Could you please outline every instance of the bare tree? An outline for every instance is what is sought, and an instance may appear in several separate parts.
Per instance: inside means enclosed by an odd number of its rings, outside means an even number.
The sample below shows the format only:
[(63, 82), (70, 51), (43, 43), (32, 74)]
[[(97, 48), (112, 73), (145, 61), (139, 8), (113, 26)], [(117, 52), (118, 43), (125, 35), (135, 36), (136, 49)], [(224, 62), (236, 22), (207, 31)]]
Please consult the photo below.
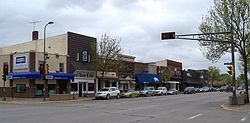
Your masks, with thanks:
[(109, 36), (105, 34), (103, 35), (102, 35), (99, 41), (98, 43), (97, 41), (97, 47), (95, 44), (94, 47), (96, 47), (92, 49), (96, 49), (96, 55), (94, 55), (94, 61), (97, 67), (97, 70), (101, 72), (101, 83), (103, 84), (104, 75), (106, 72), (110, 72), (110, 71), (115, 69), (119, 63), (120, 61), (120, 59), (119, 54), (121, 53), (120, 40), (118, 40)]

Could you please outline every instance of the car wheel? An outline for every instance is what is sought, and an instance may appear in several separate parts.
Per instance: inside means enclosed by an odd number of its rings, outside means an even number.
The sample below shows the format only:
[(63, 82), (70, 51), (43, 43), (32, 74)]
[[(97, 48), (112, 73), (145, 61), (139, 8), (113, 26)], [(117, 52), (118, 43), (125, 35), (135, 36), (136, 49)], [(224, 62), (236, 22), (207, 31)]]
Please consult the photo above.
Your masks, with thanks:
[(147, 98), (149, 96), (147, 92), (145, 95)]
[(108, 94), (106, 97), (107, 101), (108, 100), (110, 99), (110, 95)]
[(116, 97), (118, 100), (120, 97), (120, 95), (118, 93)]
[(129, 98), (132, 98), (132, 95), (130, 93)]

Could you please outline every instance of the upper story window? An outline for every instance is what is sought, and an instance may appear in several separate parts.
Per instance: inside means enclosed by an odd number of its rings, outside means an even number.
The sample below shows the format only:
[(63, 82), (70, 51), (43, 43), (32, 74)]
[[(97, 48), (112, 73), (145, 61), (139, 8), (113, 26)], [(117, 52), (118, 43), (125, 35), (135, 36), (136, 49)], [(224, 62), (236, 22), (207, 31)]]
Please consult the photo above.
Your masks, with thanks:
[(59, 63), (59, 72), (64, 72), (64, 63)]
[(79, 61), (80, 59), (80, 53), (77, 53), (76, 56), (76, 61)]
[(82, 62), (88, 62), (88, 52), (87, 51), (83, 51), (82, 54)]

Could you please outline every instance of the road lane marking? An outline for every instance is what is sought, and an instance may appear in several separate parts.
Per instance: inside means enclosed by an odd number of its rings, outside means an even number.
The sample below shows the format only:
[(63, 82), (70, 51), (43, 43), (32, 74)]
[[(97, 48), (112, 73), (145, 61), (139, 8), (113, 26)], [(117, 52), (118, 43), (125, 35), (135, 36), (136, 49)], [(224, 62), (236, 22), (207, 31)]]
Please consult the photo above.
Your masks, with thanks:
[(249, 115), (249, 113), (247, 113), (247, 115), (243, 117), (240, 121), (242, 122), (246, 121)]
[(188, 120), (190, 120), (203, 115), (204, 114), (199, 113), (199, 114), (189, 117)]

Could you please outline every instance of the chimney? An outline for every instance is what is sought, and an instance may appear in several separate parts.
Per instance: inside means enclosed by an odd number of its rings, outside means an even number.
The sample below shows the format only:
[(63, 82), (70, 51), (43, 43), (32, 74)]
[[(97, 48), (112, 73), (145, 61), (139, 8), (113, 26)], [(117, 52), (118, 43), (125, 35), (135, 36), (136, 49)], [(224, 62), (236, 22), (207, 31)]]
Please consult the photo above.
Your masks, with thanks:
[(38, 31), (33, 31), (32, 34), (32, 40), (38, 40)]

